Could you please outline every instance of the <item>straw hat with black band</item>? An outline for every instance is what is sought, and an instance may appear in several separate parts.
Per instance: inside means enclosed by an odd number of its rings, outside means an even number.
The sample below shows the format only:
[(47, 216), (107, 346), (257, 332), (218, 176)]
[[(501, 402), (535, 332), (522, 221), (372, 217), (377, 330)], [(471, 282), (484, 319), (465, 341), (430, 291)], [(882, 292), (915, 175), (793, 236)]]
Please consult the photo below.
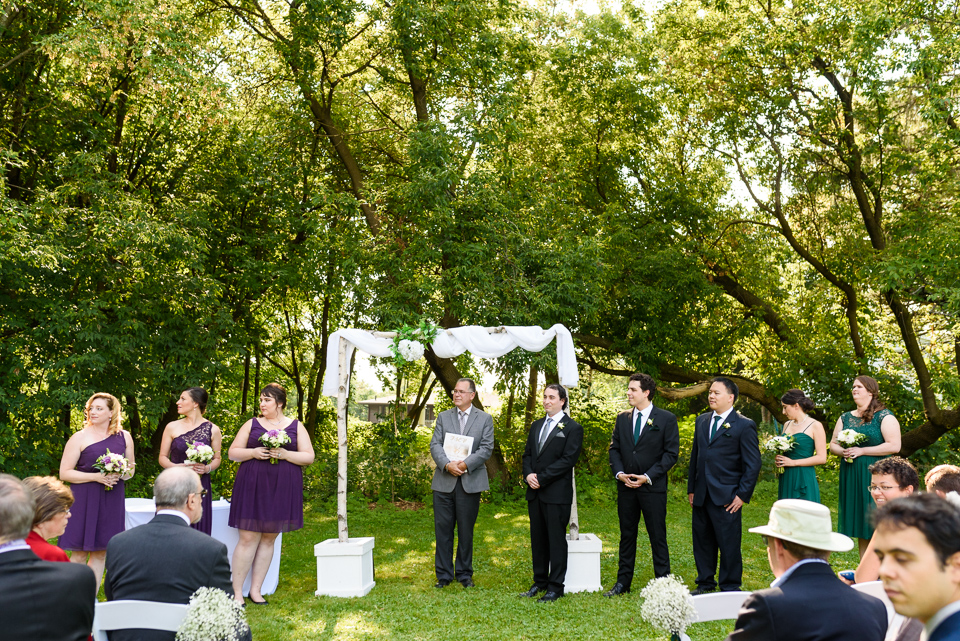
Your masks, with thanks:
[(819, 503), (798, 499), (782, 499), (775, 502), (771, 509), (767, 525), (748, 529), (750, 532), (787, 541), (810, 548), (835, 552), (844, 552), (852, 549), (854, 545), (852, 539), (844, 535), (833, 532), (829, 508)]

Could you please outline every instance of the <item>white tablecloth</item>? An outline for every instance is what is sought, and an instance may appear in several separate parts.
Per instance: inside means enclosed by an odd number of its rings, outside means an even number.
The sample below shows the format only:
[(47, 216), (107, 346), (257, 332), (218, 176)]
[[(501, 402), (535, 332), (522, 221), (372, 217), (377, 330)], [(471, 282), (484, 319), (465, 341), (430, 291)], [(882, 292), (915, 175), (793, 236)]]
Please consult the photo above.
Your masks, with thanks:
[[(228, 551), (228, 558), (231, 564), (234, 550), (239, 539), (238, 530), (229, 526), (228, 521), (230, 504), (226, 499), (213, 501), (212, 537), (226, 544)], [(130, 529), (148, 522), (152, 519), (156, 510), (153, 499), (137, 498), (126, 498), (125, 503), (126, 514), (125, 519), (125, 529)], [(262, 595), (274, 594), (278, 585), (282, 538), (282, 534), (276, 538), (273, 558), (261, 590)], [(243, 592), (244, 596), (248, 596), (251, 582), (251, 574), (248, 574), (244, 583)]]

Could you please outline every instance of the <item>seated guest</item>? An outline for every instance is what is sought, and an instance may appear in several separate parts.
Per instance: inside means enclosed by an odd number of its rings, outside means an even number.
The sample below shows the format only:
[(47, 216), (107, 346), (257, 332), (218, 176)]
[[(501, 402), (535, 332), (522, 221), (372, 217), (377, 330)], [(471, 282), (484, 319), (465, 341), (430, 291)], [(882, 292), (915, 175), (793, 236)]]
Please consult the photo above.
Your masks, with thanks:
[(887, 609), (880, 600), (852, 589), (842, 583), (834, 574), (827, 561), (831, 551), (849, 551), (855, 546), (851, 538), (832, 532), (830, 509), (821, 504), (797, 499), (783, 499), (775, 502), (771, 509), (768, 524), (748, 530), (762, 536), (766, 544), (770, 567), (776, 579), (770, 588), (754, 592), (746, 599), (738, 615), (734, 632), (727, 637), (727, 641), (802, 641), (854, 639), (858, 641), (883, 641), (887, 627)]
[(34, 519), (35, 506), (32, 494), (17, 478), (6, 474), (0, 474), (0, 593), (2, 597), (0, 608), (0, 639), (78, 641), (87, 639), (92, 629), (96, 596), (96, 579), (92, 570), (84, 565), (51, 562), (40, 559), (30, 548), (26, 541)]
[(934, 494), (922, 494), (895, 500), (879, 509), (875, 516), (875, 551), (881, 560), (880, 575), (885, 589), (897, 612), (905, 616), (919, 619), (925, 626), (924, 637), (926, 641), (952, 641), (960, 638), (960, 515), (960, 509)]
[[(875, 504), (879, 507), (892, 500), (910, 495), (919, 490), (919, 476), (915, 467), (907, 460), (897, 455), (874, 462), (869, 468), (871, 475), (871, 483), (869, 490)], [(876, 581), (879, 577), (879, 559), (873, 551), (873, 543), (872, 537), (855, 572), (853, 582), (841, 577), (843, 581), (849, 584)]]
[[(154, 491), (157, 513), (150, 522), (118, 534), (111, 539), (107, 548), (104, 590), (108, 601), (130, 599), (187, 604), (192, 594), (200, 587), (219, 588), (233, 598), (233, 591), (226, 545), (189, 526), (201, 518), (203, 489), (199, 475), (189, 467), (172, 467), (164, 470), (155, 480)], [(136, 630), (116, 630), (110, 633), (111, 641), (174, 641), (175, 632)]]
[(926, 474), (924, 481), (927, 493), (935, 493), (944, 499), (951, 491), (960, 494), (960, 467), (947, 464), (934, 467)]
[(32, 494), (36, 507), (32, 529), (26, 541), (37, 556), (48, 561), (69, 562), (69, 558), (63, 550), (55, 545), (48, 543), (49, 539), (58, 537), (64, 532), (71, 514), (70, 509), (74, 502), (74, 498), (70, 489), (59, 480), (51, 476), (40, 477), (35, 476), (24, 479), (23, 484)]

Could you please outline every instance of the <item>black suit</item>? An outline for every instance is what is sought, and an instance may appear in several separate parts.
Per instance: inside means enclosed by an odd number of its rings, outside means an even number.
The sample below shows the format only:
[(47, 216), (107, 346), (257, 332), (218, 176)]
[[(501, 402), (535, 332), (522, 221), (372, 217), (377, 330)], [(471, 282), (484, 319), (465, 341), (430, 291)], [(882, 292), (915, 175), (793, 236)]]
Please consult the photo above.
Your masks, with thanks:
[(75, 641), (86, 640), (92, 629), (96, 596), (96, 579), (92, 570), (85, 565), (41, 560), (31, 549), (0, 552), (0, 641), (38, 640)]
[(778, 587), (753, 592), (744, 603), (737, 619), (734, 632), (726, 638), (730, 641), (883, 641), (887, 628), (887, 609), (879, 599), (859, 592), (840, 581), (827, 563), (811, 562), (800, 566)]
[(717, 555), (720, 554), (719, 583), (720, 590), (739, 590), (742, 582), (742, 560), (741, 551), (742, 517), (741, 510), (731, 513), (724, 509), (738, 496), (745, 505), (752, 497), (761, 465), (757, 428), (753, 421), (733, 410), (719, 426), (714, 438), (710, 438), (714, 412), (708, 412), (697, 417), (688, 475), (688, 493), (693, 494), (692, 511), (693, 550), (698, 574), (696, 581), (699, 588), (709, 590), (716, 588)]
[[(148, 523), (116, 535), (110, 540), (107, 549), (104, 591), (109, 601), (132, 599), (187, 604), (191, 595), (200, 587), (218, 588), (234, 596), (226, 545), (199, 531), (190, 528), (184, 519), (172, 514), (159, 514)], [(111, 641), (173, 641), (175, 632), (139, 630), (120, 630), (110, 633)]]
[(567, 562), (567, 549), (566, 530), (570, 517), (573, 494), (573, 469), (582, 451), (583, 428), (565, 413), (559, 424), (552, 429), (542, 448), (539, 444), (540, 433), (545, 419), (536, 420), (531, 427), (522, 460), (523, 476), (525, 480), (532, 472), (538, 476), (539, 488), (535, 490), (527, 485), (526, 495), (530, 520), (531, 548), (535, 585), (542, 590), (563, 594)]
[(639, 521), (642, 515), (650, 543), (655, 577), (662, 577), (670, 573), (670, 565), (666, 526), (667, 474), (677, 461), (679, 453), (679, 431), (676, 415), (653, 406), (650, 411), (647, 424), (642, 428), (638, 442), (634, 443), (634, 409), (617, 415), (609, 449), (610, 466), (614, 475), (620, 473), (646, 475), (650, 481), (637, 488), (630, 488), (618, 481), (618, 512), (620, 531), (618, 582), (630, 589), (635, 567)]

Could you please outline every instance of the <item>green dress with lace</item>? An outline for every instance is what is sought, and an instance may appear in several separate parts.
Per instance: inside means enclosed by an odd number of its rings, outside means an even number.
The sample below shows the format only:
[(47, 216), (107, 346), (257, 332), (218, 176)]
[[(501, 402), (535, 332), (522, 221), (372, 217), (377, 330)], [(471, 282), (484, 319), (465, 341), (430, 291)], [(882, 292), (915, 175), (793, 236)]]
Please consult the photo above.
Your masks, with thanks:
[[(819, 487), (814, 466), (801, 466), (799, 467), (785, 467), (779, 477), (778, 499), (801, 499), (816, 502), (820, 501)], [(784, 456), (794, 460), (809, 458), (815, 454), (815, 440), (806, 433), (808, 426), (803, 431), (792, 435), (794, 439), (794, 445)]]
[[(873, 529), (870, 523), (870, 517), (876, 506), (868, 490), (871, 480), (871, 475), (868, 469), (874, 462), (885, 457), (864, 455), (856, 458), (848, 464), (845, 459), (840, 461), (839, 513), (838, 528), (841, 533), (851, 537), (870, 539), (873, 533)], [(893, 415), (889, 410), (884, 409), (875, 413), (871, 421), (865, 425), (861, 419), (849, 412), (842, 415), (842, 429), (852, 429), (867, 436), (869, 440), (857, 447), (872, 447), (882, 444), (884, 440), (880, 427), (884, 417)]]

